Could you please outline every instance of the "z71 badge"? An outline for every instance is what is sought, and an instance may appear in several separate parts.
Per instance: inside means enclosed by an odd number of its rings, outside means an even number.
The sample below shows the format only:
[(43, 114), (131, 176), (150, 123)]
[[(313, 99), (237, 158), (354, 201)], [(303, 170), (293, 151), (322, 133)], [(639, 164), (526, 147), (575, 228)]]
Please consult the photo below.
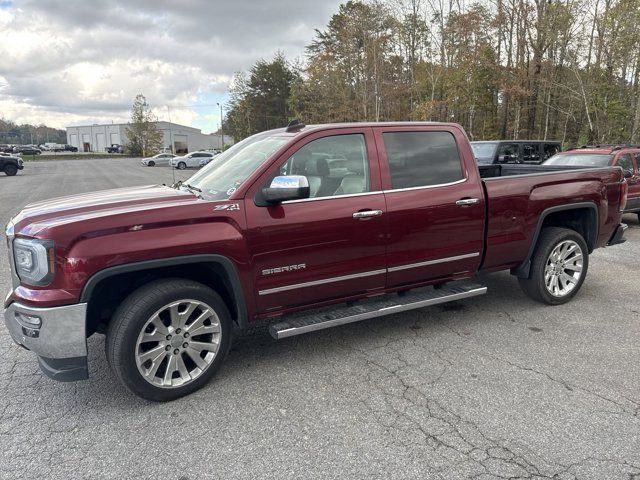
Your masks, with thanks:
[(269, 275), (273, 274), (294, 271), (304, 269), (306, 268), (306, 264), (302, 263), (303, 264), (298, 264), (286, 266), (271, 268), (262, 270), (262, 275)]
[(230, 204), (225, 204), (217, 205), (214, 207), (214, 211), (221, 211), (223, 210), (228, 211), (233, 211), (240, 210), (240, 207), (238, 203), (234, 203)]

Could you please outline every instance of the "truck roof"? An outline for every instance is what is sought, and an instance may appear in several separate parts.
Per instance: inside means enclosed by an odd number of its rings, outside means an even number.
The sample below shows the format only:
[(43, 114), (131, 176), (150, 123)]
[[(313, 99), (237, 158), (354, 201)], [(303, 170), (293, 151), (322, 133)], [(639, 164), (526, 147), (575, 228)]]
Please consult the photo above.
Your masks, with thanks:
[(401, 122), (355, 122), (335, 123), (317, 124), (305, 125), (292, 131), (287, 131), (287, 127), (270, 130), (270, 132), (287, 134), (294, 136), (303, 133), (307, 134), (312, 132), (325, 130), (329, 129), (373, 127), (397, 127), (436, 126), (453, 127), (461, 129), (463, 128), (457, 123), (446, 122), (412, 121), (405, 121)]

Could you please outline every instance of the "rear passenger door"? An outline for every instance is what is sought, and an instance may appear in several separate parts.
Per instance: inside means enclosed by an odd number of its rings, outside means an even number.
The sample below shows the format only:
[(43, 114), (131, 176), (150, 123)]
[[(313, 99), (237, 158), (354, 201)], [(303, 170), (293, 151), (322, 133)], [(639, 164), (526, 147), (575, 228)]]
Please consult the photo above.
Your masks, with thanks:
[(625, 172), (630, 171), (634, 174), (626, 179), (628, 186), (628, 193), (626, 210), (635, 210), (640, 209), (640, 188), (638, 166), (637, 158), (640, 154), (621, 153), (616, 160), (614, 164), (622, 168)]
[[(460, 129), (426, 126), (422, 127), (379, 127), (374, 129), (380, 159), (381, 177), (387, 205), (386, 217), (388, 234), (387, 253), (387, 288), (405, 285), (467, 277), (478, 269), (481, 261), (485, 215), (485, 203), (481, 184), (466, 137)], [(463, 163), (462, 156), (471, 161)]]

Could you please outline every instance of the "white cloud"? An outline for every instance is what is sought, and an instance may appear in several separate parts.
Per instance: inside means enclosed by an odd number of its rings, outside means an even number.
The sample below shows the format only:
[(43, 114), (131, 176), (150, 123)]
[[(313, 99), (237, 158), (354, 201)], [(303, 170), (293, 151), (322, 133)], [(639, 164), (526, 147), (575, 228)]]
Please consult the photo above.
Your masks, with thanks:
[(127, 119), (131, 103), (137, 93), (144, 93), (159, 117), (166, 117), (166, 105), (172, 105), (172, 120), (191, 124), (212, 125), (220, 123), (218, 111), (209, 107), (185, 109), (177, 106), (223, 101), (234, 71), (248, 68), (258, 59), (272, 57), (279, 49), (291, 58), (302, 55), (316, 28), (323, 28), (340, 3), (336, 0), (318, 0), (306, 2), (277, 0), (229, 0), (176, 2), (169, 0), (118, 0), (97, 4), (83, 0), (18, 0), (7, 8), (0, 8), (0, 98), (0, 116), (19, 122), (42, 123), (59, 127), (86, 121), (122, 121)]

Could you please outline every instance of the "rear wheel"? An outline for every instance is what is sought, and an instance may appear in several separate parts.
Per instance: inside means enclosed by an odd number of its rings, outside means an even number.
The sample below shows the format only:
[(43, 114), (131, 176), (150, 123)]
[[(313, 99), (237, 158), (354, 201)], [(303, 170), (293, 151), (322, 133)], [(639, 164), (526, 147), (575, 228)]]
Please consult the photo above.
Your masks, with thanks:
[(588, 268), (588, 248), (582, 236), (573, 230), (564, 228), (549, 227), (542, 230), (531, 260), (531, 269), (529, 278), (525, 279), (520, 278), (519, 282), (522, 289), (529, 297), (537, 301), (551, 305), (556, 305), (565, 303), (575, 296), (583, 284)]
[(186, 163), (184, 162), (179, 162), (177, 166), (178, 169), (182, 170), (186, 169)]
[(18, 170), (17, 166), (12, 164), (8, 164), (4, 167), (4, 171), (7, 176), (14, 176), (17, 174)]
[(135, 394), (151, 401), (169, 401), (191, 393), (205, 385), (221, 365), (230, 345), (232, 332), (231, 318), (223, 301), (213, 290), (199, 283), (183, 279), (167, 279), (150, 283), (133, 292), (116, 311), (107, 331), (106, 350), (107, 359), (121, 382)]

